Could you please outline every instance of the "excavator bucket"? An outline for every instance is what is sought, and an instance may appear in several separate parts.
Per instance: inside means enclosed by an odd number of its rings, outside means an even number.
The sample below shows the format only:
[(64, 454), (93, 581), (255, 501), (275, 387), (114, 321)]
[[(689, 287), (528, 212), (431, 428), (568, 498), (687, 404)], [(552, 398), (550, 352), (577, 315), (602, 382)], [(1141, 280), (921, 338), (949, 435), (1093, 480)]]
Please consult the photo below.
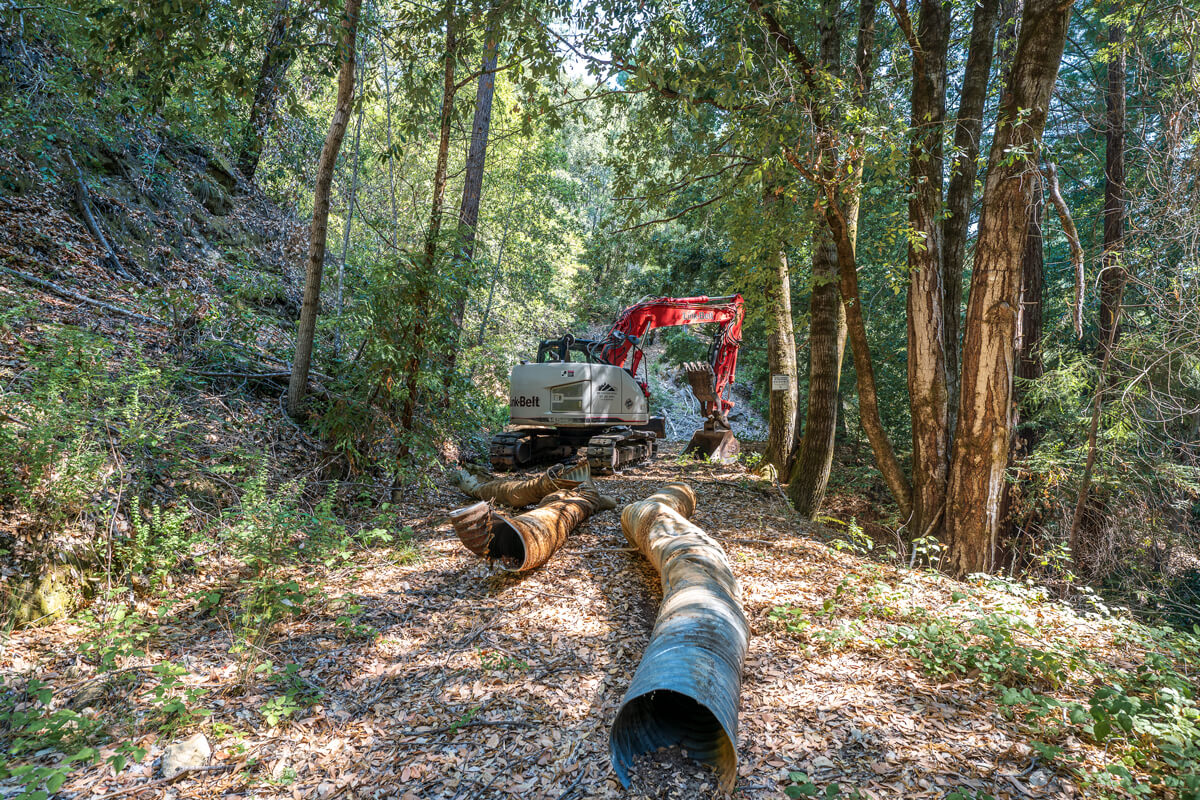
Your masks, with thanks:
[(715, 375), (712, 365), (706, 362), (684, 362), (682, 368), (688, 380), (693, 393), (697, 400), (703, 403), (714, 403), (718, 400), (715, 389)]
[[(683, 455), (698, 455), (725, 464), (734, 462), (740, 450), (740, 444), (729, 429), (710, 420), (701, 430), (696, 431), (685, 450)], [(703, 404), (714, 404), (719, 401), (715, 389), (715, 375), (712, 365), (706, 362), (687, 362), (682, 365), (694, 395)]]
[(683, 454), (703, 456), (710, 460), (725, 464), (735, 461), (740, 450), (740, 445), (730, 429), (718, 430), (701, 429), (696, 431)]

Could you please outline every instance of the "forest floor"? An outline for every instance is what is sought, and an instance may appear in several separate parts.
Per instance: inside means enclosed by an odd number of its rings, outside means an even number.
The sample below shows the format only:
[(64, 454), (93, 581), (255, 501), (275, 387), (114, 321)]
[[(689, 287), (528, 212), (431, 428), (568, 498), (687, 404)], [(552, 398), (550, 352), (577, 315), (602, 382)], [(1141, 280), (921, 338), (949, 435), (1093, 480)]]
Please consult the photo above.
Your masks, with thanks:
[[(713, 773), (694, 763), (648, 765), (630, 795), (618, 786), (608, 762), (608, 731), (649, 635), (661, 596), (657, 574), (625, 541), (615, 511), (588, 519), (546, 567), (521, 576), (496, 571), (464, 549), (445, 523), (447, 512), (469, 501), (439, 480), (432, 488), (405, 493), (398, 510), (411, 529), (416, 558), (397, 559), (394, 549), (362, 549), (351, 562), (331, 571), (297, 570), (293, 577), (303, 585), (321, 585), (328, 602), (281, 625), (262, 646), (273, 662), (299, 664), (298, 679), (314, 689), (315, 704), (266, 725), (263, 710), (272, 691), (247, 680), (221, 616), (181, 603), (160, 625), (144, 656), (121, 662), (133, 672), (167, 657), (187, 666), (187, 687), (202, 690), (211, 716), (196, 726), (212, 741), (214, 770), (175, 781), (161, 797), (348, 797), (469, 798), (716, 797)], [(779, 798), (791, 772), (804, 771), (815, 786), (854, 787), (866, 797), (943, 798), (952, 790), (1003, 798), (1081, 796), (1071, 780), (1040, 763), (1027, 725), (1002, 713), (995, 694), (973, 676), (935, 679), (887, 644), (890, 629), (926, 610), (957, 622), (996, 612), (1021, 614), (1048, 637), (1064, 635), (1119, 663), (1129, 656), (1118, 643), (1121, 624), (1006, 591), (954, 582), (930, 571), (893, 568), (829, 546), (830, 532), (793, 518), (775, 486), (740, 468), (679, 461), (671, 449), (655, 462), (597, 482), (622, 504), (644, 498), (666, 482), (683, 478), (695, 487), (700, 501), (694, 521), (724, 545), (740, 584), (752, 631), (741, 696), (737, 798)], [(74, 621), (14, 632), (0, 658), (0, 669), (35, 674), (52, 687), (87, 685), (86, 714), (120, 715), (129, 684), (96, 674), (76, 653), (88, 630)], [(164, 740), (150, 736), (144, 758), (115, 778), (108, 769), (79, 772), (63, 787), (63, 797), (131, 796), (152, 781)], [(186, 589), (219, 589), (230, 577), (216, 572)], [(1067, 743), (1088, 760), (1101, 755), (1076, 739)]]
[[(125, 405), (83, 406), (67, 418), (117, 460), (104, 492), (84, 499), (79, 527), (92, 550), (133, 538), (112, 511), (135, 478), (150, 502), (188, 513), (189, 530), (155, 533), (191, 536), (168, 571), (153, 563), (115, 575), (111, 556), (88, 603), (69, 615), (0, 636), (0, 743), (24, 736), (34, 744), (10, 764), (35, 765), (63, 798), (364, 797), (446, 800), (508, 797), (547, 800), (618, 797), (699, 798), (717, 794), (710, 770), (665, 752), (639, 770), (631, 793), (619, 787), (608, 762), (608, 730), (650, 635), (661, 596), (658, 575), (625, 541), (616, 511), (590, 518), (545, 567), (519, 577), (495, 571), (466, 550), (447, 526), (448, 512), (471, 502), (451, 487), (439, 462), (394, 492), (385, 482), (339, 482), (326, 473), (331, 454), (279, 411), (303, 230), (251, 191), (213, 189), (227, 173), (189, 150), (156, 201), (115, 166), (91, 188), (106, 225), (124, 230), (119, 260), (146, 273), (147, 282), (112, 274), (70, 207), (68, 186), (0, 203), (0, 277), (0, 410), (57, 425), (58, 394), (38, 389), (44, 372), (66, 386), (87, 378)], [(699, 495), (695, 522), (727, 549), (752, 631), (741, 691), (736, 797), (775, 798), (782, 794), (885, 798), (1091, 797), (1118, 753), (1056, 703), (1087, 702), (1094, 676), (1134, 671), (1157, 645), (1126, 615), (1079, 610), (1030, 587), (998, 580), (965, 585), (928, 569), (896, 567), (866, 551), (886, 549), (887, 530), (870, 490), (856, 486), (830, 497), (825, 525), (796, 519), (776, 485), (741, 465), (720, 466), (678, 459), (681, 443), (669, 443), (655, 462), (597, 482), (622, 504), (644, 498), (670, 480), (686, 479)], [(35, 520), (6, 508), (0, 520), (0, 589), (17, 580), (14, 558), (48, 546)], [(172, 780), (159, 776), (167, 747), (197, 733), (213, 748), (210, 764)], [(233, 557), (238, 540), (279, 531), (299, 549), (287, 558)], [(130, 440), (121, 459), (113, 439), (140, 414), (150, 436)], [(338, 548), (307, 556), (308, 532), (339, 531)], [(167, 383), (127, 383), (163, 361), (172, 365)], [(869, 457), (848, 450), (838, 456), (855, 476)], [(16, 775), (0, 779), (0, 799), (22, 794)], [(114, 313), (97, 302), (164, 317), (158, 321)], [(65, 760), (82, 742), (97, 749), (84, 761)], [(216, 213), (188, 194), (201, 184)], [(94, 350), (81, 336), (104, 339), (110, 349)], [(159, 410), (172, 412), (169, 427), (156, 428)], [(218, 327), (199, 330), (206, 307)], [(46, 291), (17, 272), (58, 286)], [(253, 489), (260, 464), (270, 481)]]

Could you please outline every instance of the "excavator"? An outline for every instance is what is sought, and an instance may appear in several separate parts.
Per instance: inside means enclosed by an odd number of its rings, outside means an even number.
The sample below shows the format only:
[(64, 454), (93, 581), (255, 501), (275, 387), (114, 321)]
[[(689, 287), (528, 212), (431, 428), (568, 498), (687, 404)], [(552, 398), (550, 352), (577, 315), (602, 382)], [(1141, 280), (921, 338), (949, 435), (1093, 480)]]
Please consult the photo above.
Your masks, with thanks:
[(651, 416), (649, 384), (643, 346), (649, 332), (662, 327), (716, 324), (706, 361), (684, 363), (682, 367), (706, 420), (702, 429), (696, 431), (684, 452), (727, 463), (735, 458), (740, 448), (727, 417), (734, 404), (729, 396), (735, 373), (744, 312), (741, 294), (720, 297), (646, 298), (623, 310), (604, 339), (577, 339), (570, 334), (540, 342), (535, 362), (523, 361), (511, 369), (510, 417), (514, 429), (495, 434), (490, 445), (491, 464), (495, 470), (507, 470), (541, 462), (572, 457), (583, 447), (592, 473), (605, 475), (654, 456), (658, 440), (665, 435), (665, 418)]

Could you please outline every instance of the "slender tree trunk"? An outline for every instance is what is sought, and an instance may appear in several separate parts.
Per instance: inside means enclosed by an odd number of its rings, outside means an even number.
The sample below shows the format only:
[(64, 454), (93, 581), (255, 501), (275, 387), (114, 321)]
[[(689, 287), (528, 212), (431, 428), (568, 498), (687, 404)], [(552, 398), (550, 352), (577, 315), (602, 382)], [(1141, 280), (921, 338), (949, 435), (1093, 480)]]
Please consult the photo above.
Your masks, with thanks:
[(430, 214), (418, 287), (414, 301), (415, 312), (413, 325), (408, 342), (410, 356), (406, 366), (406, 393), (401, 415), (401, 428), (406, 431), (411, 430), (415, 412), (421, 369), (428, 348), (425, 340), (427, 319), (430, 313), (430, 285), (435, 278), (437, 246), (443, 217), (455, 89), (455, 67), (457, 59), (457, 42), (454, 22), (455, 12), (455, 0), (445, 0), (446, 26), (444, 62), (444, 87), (440, 116), (440, 134), (434, 175)]
[[(352, 175), (347, 205), (347, 213), (344, 226), (342, 248), (338, 266), (336, 293), (336, 310), (339, 320), (335, 329), (335, 351), (340, 357), (342, 340), (340, 319), (344, 311), (344, 295), (345, 273), (359, 181), (359, 160), (361, 127), (364, 109), (363, 105), (360, 103), (355, 125), (352, 152)], [(362, 92), (362, 66), (360, 63), (359, 86), (358, 92)], [(368, 47), (364, 37), (364, 50)]]
[(911, 115), (909, 224), (912, 229), (908, 252), (909, 282), (907, 304), (907, 382), (910, 400), (913, 456), (912, 463), (912, 515), (909, 526), (910, 536), (936, 535), (943, 516), (949, 459), (948, 396), (945, 359), (944, 294), (942, 264), (943, 137), (950, 14), (949, 5), (939, 0), (922, 2), (913, 56)]
[(447, 405), (457, 361), (461, 332), (470, 285), (470, 278), (474, 272), (473, 262), (494, 92), (498, 45), (497, 26), (494, 19), (488, 26), (486, 43), (477, 88), (472, 132), (466, 163), (464, 183), (459, 214), (459, 246), (456, 295), (451, 311), (451, 329), (454, 342), (447, 354), (443, 379), (444, 390), (443, 405)]
[(286, 43), (292, 20), (290, 9), (291, 0), (277, 0), (272, 12), (270, 27), (268, 32), (263, 60), (251, 105), (249, 117), (243, 130), (241, 146), (237, 158), (239, 171), (248, 179), (253, 179), (271, 125), (274, 119), (278, 99), (287, 71), (295, 57)]
[(393, 142), (392, 111), (388, 54), (386, 41), (381, 40), (381, 54), (383, 71), (386, 121), (386, 138), (388, 158), (389, 195), (392, 221), (394, 225), (399, 225), (394, 168), (394, 161), (395, 155)]
[(312, 352), (326, 246), (330, 192), (336, 162), (352, 110), (355, 81), (355, 55), (356, 33), (361, 0), (346, 0), (339, 51), (341, 59), (336, 104), (329, 131), (319, 159), (314, 194), (314, 207), (304, 293), (296, 347), (288, 389), (287, 409), (289, 416), (298, 417), (307, 382)]
[(839, 292), (837, 274), (837, 251), (826, 225), (818, 225), (820, 232), (815, 237), (812, 261), (813, 287), (810, 301), (809, 356), (809, 381), (805, 427), (798, 454), (792, 467), (787, 493), (798, 514), (810, 518), (816, 514), (824, 498), (832, 466), (837, 425), (840, 379), (846, 336), (845, 312)]
[[(782, 481), (795, 436), (797, 403), (796, 352), (792, 314), (789, 263), (781, 241), (782, 227), (780, 217), (779, 201), (771, 181), (767, 181), (763, 194), (764, 230), (766, 236), (767, 288), (764, 294), (764, 303), (767, 307), (769, 332), (767, 343), (768, 370), (771, 377), (769, 394), (768, 438), (763, 457), (764, 463), (773, 465)], [(775, 376), (784, 376), (788, 386), (777, 388), (774, 383)]]
[[(841, 394), (840, 376), (846, 338), (846, 317), (838, 285), (837, 251), (828, 225), (818, 220), (814, 230), (812, 260), (813, 284), (810, 300), (809, 355), (809, 383), (803, 436), (797, 446), (788, 477), (788, 495), (797, 511), (809, 519), (816, 514), (824, 498), (832, 466)], [(860, 4), (854, 68), (858, 99), (862, 100), (869, 90), (874, 63), (875, 0), (866, 0)], [(837, 76), (841, 73), (841, 38), (838, 0), (823, 0), (819, 22), (821, 63), (825, 69)], [(859, 190), (863, 162), (860, 156), (851, 163), (855, 188), (847, 199), (846, 215), (851, 236), (856, 237)]]
[(960, 331), (963, 277), (966, 259), (966, 245), (972, 207), (988, 85), (992, 64), (998, 16), (999, 0), (981, 0), (975, 6), (958, 113), (955, 126), (953, 160), (947, 193), (946, 218), (943, 224), (943, 242), (942, 263), (944, 294), (944, 331), (948, 421), (949, 434), (952, 441), (956, 422), (959, 391)]
[(1120, 319), (1127, 274), (1121, 262), (1124, 243), (1125, 189), (1124, 146), (1125, 118), (1125, 56), (1121, 47), (1124, 31), (1118, 24), (1109, 27), (1108, 39), (1114, 50), (1108, 65), (1106, 144), (1106, 174), (1103, 216), (1104, 254), (1100, 285), (1101, 305), (1098, 323), (1101, 336), (1099, 347), (1101, 359), (1088, 436), (1087, 456), (1072, 520), (1069, 542), (1077, 569), (1085, 576), (1094, 573), (1098, 564), (1099, 543), (1084, 535), (1083, 517), (1089, 500), (1089, 494), (1098, 453), (1098, 432), (1103, 409), (1103, 398), (1110, 384), (1109, 370), (1114, 348), (1120, 336)]
[(1117, 324), (1126, 277), (1122, 261), (1125, 203), (1125, 164), (1124, 143), (1125, 121), (1125, 81), (1126, 59), (1123, 47), (1123, 29), (1118, 23), (1109, 27), (1108, 41), (1113, 50), (1107, 69), (1108, 85), (1106, 95), (1106, 158), (1103, 221), (1104, 250), (1100, 277), (1099, 347), (1101, 356), (1120, 340), (1120, 330)]
[(1071, 5), (1060, 0), (1028, 0), (1024, 7), (1018, 44), (989, 159), (965, 329), (959, 420), (951, 466), (946, 517), (947, 568), (957, 576), (992, 569), (1000, 520), (1002, 491), (1005, 478), (1012, 421), (1012, 393), (1016, 323), (1024, 247), (1028, 229), (1028, 209), (1037, 186), (1036, 149), (1042, 133), (1067, 34)]
[(912, 510), (911, 487), (889, 441), (879, 413), (878, 395), (858, 286), (855, 247), (840, 204), (831, 201), (827, 206), (827, 215), (838, 255), (839, 283), (846, 316), (848, 338), (850, 342), (856, 375), (860, 423), (871, 447), (875, 461), (903, 517), (907, 518)]

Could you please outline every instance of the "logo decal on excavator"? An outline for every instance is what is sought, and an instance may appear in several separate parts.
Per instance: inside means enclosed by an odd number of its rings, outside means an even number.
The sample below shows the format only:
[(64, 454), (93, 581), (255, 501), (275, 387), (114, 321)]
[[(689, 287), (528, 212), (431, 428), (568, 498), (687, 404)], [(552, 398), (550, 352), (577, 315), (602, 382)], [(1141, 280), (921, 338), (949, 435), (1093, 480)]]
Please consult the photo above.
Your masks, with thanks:
[(575, 373), (574, 369), (565, 369), (560, 372), (560, 377), (573, 377)]
[(633, 401), (632, 398), (627, 398), (625, 401), (625, 405), (626, 409), (631, 409), (633, 405)]
[(510, 405), (513, 407), (523, 408), (540, 407), (540, 398), (536, 396), (513, 396), (510, 401)]
[(616, 391), (614, 387), (609, 384), (610, 383), (605, 382), (599, 387), (597, 391), (603, 393), (611, 393)]

